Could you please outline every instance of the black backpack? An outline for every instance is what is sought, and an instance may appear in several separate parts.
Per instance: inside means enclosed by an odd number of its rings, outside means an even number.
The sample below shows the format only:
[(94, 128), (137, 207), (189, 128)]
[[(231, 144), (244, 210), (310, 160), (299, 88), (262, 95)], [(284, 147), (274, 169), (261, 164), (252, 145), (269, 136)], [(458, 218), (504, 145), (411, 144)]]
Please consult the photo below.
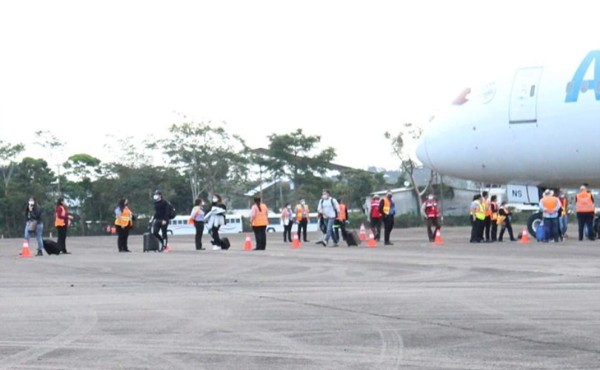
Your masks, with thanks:
[(171, 203), (167, 201), (167, 208), (168, 206), (167, 212), (168, 218), (171, 220), (175, 218), (176, 216), (176, 211), (172, 204)]

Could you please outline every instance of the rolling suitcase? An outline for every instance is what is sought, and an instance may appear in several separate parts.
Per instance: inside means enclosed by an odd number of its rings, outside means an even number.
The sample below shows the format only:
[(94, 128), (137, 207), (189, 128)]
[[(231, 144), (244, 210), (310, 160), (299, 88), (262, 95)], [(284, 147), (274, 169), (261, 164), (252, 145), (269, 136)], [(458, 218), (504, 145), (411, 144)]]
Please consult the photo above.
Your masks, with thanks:
[(143, 252), (156, 251), (154, 252), (159, 251), (159, 247), (160, 245), (159, 241), (154, 235), (149, 232), (147, 232), (143, 234)]
[(220, 237), (221, 243), (221, 249), (226, 250), (230, 248), (230, 242), (228, 238), (226, 237), (222, 237), (221, 239)]
[(360, 240), (356, 232), (354, 231), (349, 231), (346, 236), (346, 242), (348, 247), (353, 246), (359, 246), (360, 242)]
[(47, 254), (49, 255), (56, 254), (56, 255), (60, 254), (60, 249), (56, 241), (55, 241), (48, 239), (43, 239), (43, 247)]
[(541, 223), (537, 226), (536, 231), (536, 236), (535, 234), (536, 239), (538, 242), (542, 242), (546, 241), (546, 230), (547, 232), (545, 225), (542, 223)]

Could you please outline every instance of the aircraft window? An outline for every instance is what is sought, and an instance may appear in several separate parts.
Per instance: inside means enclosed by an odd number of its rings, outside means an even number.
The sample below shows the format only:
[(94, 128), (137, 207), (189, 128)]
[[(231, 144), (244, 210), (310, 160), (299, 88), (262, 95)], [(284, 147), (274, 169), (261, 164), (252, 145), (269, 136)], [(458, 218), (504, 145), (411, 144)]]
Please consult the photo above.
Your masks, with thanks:
[(468, 100), (468, 96), (471, 92), (471, 89), (469, 88), (465, 88), (455, 99), (452, 104), (455, 105), (461, 105), (467, 102)]

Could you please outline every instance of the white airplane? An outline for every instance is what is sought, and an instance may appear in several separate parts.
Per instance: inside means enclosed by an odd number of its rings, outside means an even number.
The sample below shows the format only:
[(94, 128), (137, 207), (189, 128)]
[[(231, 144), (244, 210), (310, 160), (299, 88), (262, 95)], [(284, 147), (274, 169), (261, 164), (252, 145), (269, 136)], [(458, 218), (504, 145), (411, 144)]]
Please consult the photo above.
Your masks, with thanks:
[(526, 203), (533, 203), (539, 200), (537, 187), (548, 188), (577, 188), (585, 182), (592, 187), (600, 187), (600, 50), (593, 50), (581, 55), (573, 55), (559, 66), (547, 65), (536, 65), (521, 67), (478, 89), (466, 88), (443, 113), (432, 119), (430, 126), (425, 129), (417, 150), (417, 156), (424, 166), (446, 175), (488, 183), (509, 185), (509, 202), (511, 196), (524, 198)]

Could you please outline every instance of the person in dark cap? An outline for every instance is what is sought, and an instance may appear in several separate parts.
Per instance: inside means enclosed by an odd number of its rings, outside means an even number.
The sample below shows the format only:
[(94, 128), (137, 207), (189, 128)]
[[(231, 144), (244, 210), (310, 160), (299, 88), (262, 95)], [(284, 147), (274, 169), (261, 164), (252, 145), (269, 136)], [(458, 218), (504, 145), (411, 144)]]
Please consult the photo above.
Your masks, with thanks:
[(163, 199), (162, 192), (158, 190), (156, 190), (153, 197), (154, 201), (154, 206), (155, 212), (153, 217), (152, 228), (152, 232), (161, 244), (161, 251), (164, 250), (166, 245), (168, 241), (167, 234), (167, 229), (169, 221), (169, 211), (168, 202)]

